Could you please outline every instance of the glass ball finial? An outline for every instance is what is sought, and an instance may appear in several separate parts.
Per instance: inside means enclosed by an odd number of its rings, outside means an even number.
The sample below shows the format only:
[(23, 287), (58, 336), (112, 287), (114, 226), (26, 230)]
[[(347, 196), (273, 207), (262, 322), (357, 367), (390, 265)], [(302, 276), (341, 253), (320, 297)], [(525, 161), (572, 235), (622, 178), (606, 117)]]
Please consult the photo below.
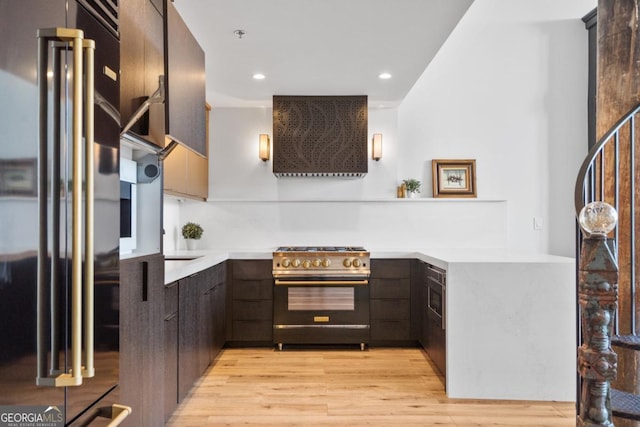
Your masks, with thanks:
[(618, 218), (617, 212), (612, 206), (607, 203), (599, 201), (588, 203), (580, 212), (578, 219), (581, 228), (590, 235), (606, 235), (616, 227)]

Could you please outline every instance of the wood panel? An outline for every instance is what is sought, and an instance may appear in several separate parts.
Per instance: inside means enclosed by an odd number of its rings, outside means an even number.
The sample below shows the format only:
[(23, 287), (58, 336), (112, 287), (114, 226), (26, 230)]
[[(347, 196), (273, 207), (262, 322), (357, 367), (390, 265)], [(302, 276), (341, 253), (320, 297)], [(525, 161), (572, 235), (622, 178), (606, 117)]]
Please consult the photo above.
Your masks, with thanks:
[[(598, 138), (602, 137), (623, 115), (640, 102), (640, 69), (637, 65), (640, 61), (640, 23), (638, 19), (640, 0), (599, 0), (597, 14), (597, 36), (598, 42), (596, 120), (596, 130)], [(620, 332), (624, 334), (632, 332), (640, 333), (640, 292), (636, 296), (636, 330), (631, 332), (631, 285), (631, 265), (635, 262), (638, 270), (637, 261), (632, 259), (630, 253), (631, 239), (635, 239), (636, 248), (640, 242), (640, 206), (636, 203), (635, 231), (631, 229), (631, 213), (632, 199), (630, 182), (638, 182), (639, 175), (631, 176), (630, 161), (622, 160), (620, 167), (618, 210), (619, 221), (618, 264), (620, 269), (619, 284), (619, 318)], [(618, 378), (613, 386), (619, 389), (636, 393), (640, 392), (640, 356), (631, 352), (619, 351)], [(606, 180), (605, 185), (607, 194), (614, 194), (615, 179), (613, 161), (613, 156), (608, 155), (609, 161), (605, 166)], [(630, 152), (626, 136), (622, 134), (620, 152)], [(636, 165), (640, 164), (640, 149), (635, 146), (635, 157), (633, 161)], [(634, 198), (640, 200), (640, 186), (636, 186)], [(630, 422), (616, 420), (616, 425), (627, 426)]]
[[(158, 390), (164, 390), (164, 346), (165, 342), (164, 329), (164, 258), (162, 253), (148, 256), (124, 260), (120, 264), (121, 277), (120, 296), (121, 315), (120, 319), (121, 329), (120, 337), (121, 351), (120, 383), (122, 400), (134, 408), (132, 414), (122, 425), (131, 426), (161, 425), (164, 420), (164, 398), (162, 394), (158, 395)], [(145, 268), (147, 277), (144, 284)]]
[(164, 295), (165, 301), (164, 336), (165, 340), (164, 347), (164, 414), (165, 422), (170, 418), (178, 403), (178, 299), (178, 281), (166, 286)]
[(217, 362), (199, 382), (188, 399), (181, 404), (167, 425), (168, 427), (191, 426), (225, 426), (248, 425), (275, 426), (398, 426), (487, 427), (491, 426), (556, 427), (575, 427), (575, 403), (447, 399), (440, 375), (433, 368), (425, 353), (418, 349), (372, 349), (364, 351), (337, 349), (311, 350), (277, 352), (270, 349), (225, 349)]
[(206, 157), (206, 111), (202, 107), (206, 104), (205, 91), (205, 54), (195, 38), (171, 2), (165, 0), (165, 37), (164, 41), (166, 46), (165, 65), (166, 86), (165, 113), (165, 133), (201, 155)]
[(187, 395), (193, 384), (200, 376), (202, 372), (199, 368), (199, 342), (200, 314), (198, 308), (200, 293), (199, 286), (198, 286), (200, 274), (179, 281), (179, 319), (178, 323), (179, 327), (178, 340), (178, 398), (180, 402)]

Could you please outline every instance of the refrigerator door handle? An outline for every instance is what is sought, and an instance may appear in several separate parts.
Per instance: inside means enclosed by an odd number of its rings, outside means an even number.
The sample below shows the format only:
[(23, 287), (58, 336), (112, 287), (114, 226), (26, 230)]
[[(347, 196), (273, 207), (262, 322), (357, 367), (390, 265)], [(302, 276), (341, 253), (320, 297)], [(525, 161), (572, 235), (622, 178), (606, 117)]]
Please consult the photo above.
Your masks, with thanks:
[[(82, 301), (83, 287), (82, 264), (82, 227), (83, 137), (83, 56), (85, 52), (84, 34), (82, 30), (63, 28), (38, 29), (38, 63), (40, 156), (39, 179), (39, 212), (40, 238), (38, 252), (37, 307), (37, 373), (36, 384), (42, 386), (60, 387), (81, 385), (83, 376), (82, 357), (83, 306)], [(70, 368), (68, 373), (56, 373), (58, 366), (51, 366), (54, 377), (47, 374), (47, 353), (46, 318), (47, 312), (52, 310), (56, 302), (51, 300), (49, 307), (45, 306), (47, 277), (46, 261), (48, 256), (47, 223), (47, 168), (46, 163), (48, 158), (47, 139), (48, 130), (47, 119), (47, 74), (49, 45), (51, 41), (68, 43), (72, 50), (72, 100), (73, 104), (72, 127), (72, 215), (71, 310), (70, 327), (71, 331)], [(91, 273), (91, 281), (85, 280), (85, 288), (91, 287), (90, 315), (93, 319), (93, 248), (91, 243), (86, 264)], [(90, 123), (84, 122), (85, 127), (92, 132), (84, 136), (92, 145), (86, 157), (91, 159), (91, 165), (86, 165), (93, 181), (93, 119), (90, 113)], [(52, 354), (57, 346), (57, 325), (52, 321), (50, 336)], [(59, 197), (57, 183), (53, 183), (51, 198)], [(87, 199), (93, 199), (93, 191), (87, 182)], [(93, 320), (90, 325), (84, 328), (90, 330), (90, 341), (93, 341)], [(93, 371), (93, 344), (91, 344), (91, 371)], [(60, 70), (56, 66), (53, 71), (55, 80)], [(88, 57), (93, 57), (91, 49), (86, 49)], [(88, 82), (93, 87), (93, 71)], [(86, 370), (87, 376), (93, 376), (92, 372)], [(87, 45), (91, 46), (92, 42), (87, 40)], [(84, 206), (92, 210), (93, 206)], [(53, 153), (54, 157), (60, 153)], [(91, 90), (91, 103), (93, 98)]]
[(104, 425), (104, 418), (111, 420), (105, 425), (108, 427), (117, 427), (133, 412), (131, 407), (119, 404), (112, 404), (111, 406), (99, 407), (94, 409), (90, 416), (82, 422), (83, 427), (92, 425), (94, 421), (101, 419), (98, 425)]
[(84, 302), (84, 331), (83, 344), (85, 357), (82, 372), (83, 377), (90, 378), (95, 376), (94, 361), (94, 256), (95, 252), (94, 247), (94, 141), (94, 67), (95, 40), (84, 39), (82, 47), (85, 68), (84, 72), (85, 86), (84, 106), (85, 158), (85, 184), (86, 188), (85, 201), (85, 227), (84, 231), (85, 259)]
[(113, 404), (112, 409), (111, 422), (106, 427), (115, 427), (120, 425), (132, 412), (132, 408), (128, 406), (117, 404)]

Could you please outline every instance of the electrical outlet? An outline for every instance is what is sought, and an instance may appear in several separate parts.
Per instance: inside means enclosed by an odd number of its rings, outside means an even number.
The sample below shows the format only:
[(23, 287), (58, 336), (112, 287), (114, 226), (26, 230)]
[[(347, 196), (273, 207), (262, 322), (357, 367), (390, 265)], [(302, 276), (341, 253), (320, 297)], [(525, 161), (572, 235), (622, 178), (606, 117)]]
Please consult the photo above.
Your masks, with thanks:
[(533, 226), (534, 230), (542, 230), (543, 228), (543, 218), (539, 217), (534, 217), (533, 220)]

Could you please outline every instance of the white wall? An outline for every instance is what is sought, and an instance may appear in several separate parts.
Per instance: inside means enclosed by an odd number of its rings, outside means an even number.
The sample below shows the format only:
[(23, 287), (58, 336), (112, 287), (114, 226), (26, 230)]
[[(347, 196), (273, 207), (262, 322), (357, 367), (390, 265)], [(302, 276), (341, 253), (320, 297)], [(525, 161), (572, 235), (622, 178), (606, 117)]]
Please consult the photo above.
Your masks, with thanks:
[(357, 199), (376, 197), (395, 197), (397, 182), (397, 109), (370, 109), (368, 114), (369, 142), (374, 133), (383, 133), (383, 159), (379, 162), (369, 160), (368, 173), (364, 179), (315, 178), (284, 178), (278, 179), (272, 174), (272, 161), (262, 162), (258, 157), (258, 135), (263, 132), (272, 135), (272, 108), (214, 108), (211, 117), (211, 130), (210, 199), (289, 200), (327, 198)]
[(286, 245), (350, 245), (363, 246), (370, 250), (406, 250), (430, 248), (503, 248), (506, 243), (507, 203), (503, 201), (441, 200), (391, 200), (385, 201), (282, 201), (278, 202), (250, 201), (221, 201), (205, 204), (193, 201), (169, 202), (171, 212), (175, 212), (175, 206), (179, 206), (179, 223), (165, 226), (165, 250), (185, 249), (184, 241), (180, 235), (180, 226), (190, 221), (201, 224), (205, 230), (200, 243), (200, 248), (227, 250), (242, 249), (263, 249)]
[[(572, 256), (574, 251), (573, 188), (578, 168), (586, 153), (587, 33), (580, 18), (596, 5), (596, 1), (568, 0), (560, 2), (549, 0), (476, 0), (399, 108), (399, 138), (401, 142), (399, 169), (410, 175), (420, 176), (430, 189), (431, 175), (430, 160), (436, 158), (477, 158), (478, 196), (503, 199), (509, 200), (508, 247), (530, 251)], [(543, 230), (533, 230), (533, 216), (543, 218)]]
[[(207, 223), (203, 247), (221, 247), (224, 243), (243, 248), (299, 244), (369, 244), (378, 247), (405, 243), (411, 247), (430, 247), (433, 243), (479, 247), (503, 246), (529, 252), (546, 252), (573, 257), (574, 237), (572, 200), (575, 177), (586, 150), (587, 33), (580, 18), (595, 6), (595, 0), (567, 0), (560, 2), (548, 0), (476, 0), (398, 109), (369, 110), (369, 134), (384, 133), (383, 157), (380, 162), (369, 161), (369, 173), (364, 179), (352, 180), (300, 178), (275, 179), (271, 171), (271, 162), (260, 162), (257, 151), (259, 133), (271, 133), (272, 109), (213, 109), (211, 124), (210, 203), (169, 203), (181, 223), (198, 218)], [(431, 197), (431, 160), (435, 158), (477, 158), (478, 203), (420, 203), (411, 208), (401, 202), (374, 202), (395, 197), (395, 188), (403, 178), (416, 177), (423, 181), (422, 197)], [(443, 241), (438, 224), (450, 224), (458, 220), (473, 221), (474, 228), (495, 230), (497, 236), (477, 234), (466, 241), (462, 229), (450, 226), (448, 241)], [(182, 247), (176, 224), (165, 221), (165, 249)], [(334, 212), (352, 212), (359, 224), (346, 230), (339, 222), (347, 219)], [(533, 216), (543, 219), (543, 230), (533, 230)], [(302, 200), (323, 200), (331, 203), (293, 203)], [(504, 204), (488, 202), (489, 210), (482, 200), (507, 200)], [(364, 200), (359, 205), (340, 200)], [(375, 226), (369, 216), (380, 216)], [(496, 217), (504, 223), (496, 225)]]

